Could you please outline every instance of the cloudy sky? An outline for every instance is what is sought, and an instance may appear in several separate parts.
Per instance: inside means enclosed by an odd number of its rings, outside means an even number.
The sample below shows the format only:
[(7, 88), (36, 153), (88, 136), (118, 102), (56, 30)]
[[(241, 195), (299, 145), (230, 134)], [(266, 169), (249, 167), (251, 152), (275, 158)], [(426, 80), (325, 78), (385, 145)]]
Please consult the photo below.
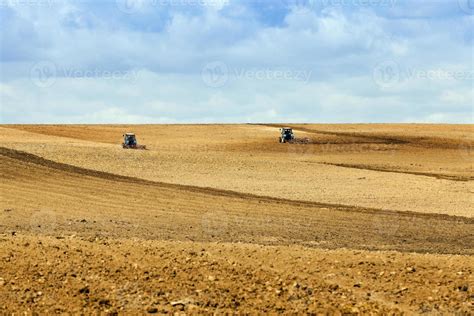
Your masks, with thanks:
[(1, 47), (0, 64), (0, 123), (183, 123), (204, 122), (420, 122), (473, 123), (474, 0), (94, 0), (0, 0)]

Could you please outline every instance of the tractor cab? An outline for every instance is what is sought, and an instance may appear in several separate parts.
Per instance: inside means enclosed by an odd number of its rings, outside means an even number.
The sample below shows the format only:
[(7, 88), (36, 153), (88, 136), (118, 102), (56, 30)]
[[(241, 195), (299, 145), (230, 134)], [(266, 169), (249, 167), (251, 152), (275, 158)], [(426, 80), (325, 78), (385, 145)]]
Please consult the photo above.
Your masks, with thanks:
[(136, 137), (134, 133), (127, 133), (123, 135), (123, 140), (122, 147), (125, 149), (140, 149), (145, 150), (147, 149), (145, 145), (139, 145), (137, 141)]
[(280, 139), (280, 143), (284, 143), (293, 141), (295, 139), (292, 128), (281, 128), (280, 131), (281, 131), (281, 135), (279, 141)]
[(129, 147), (135, 147), (137, 144), (137, 142), (135, 134), (131, 133), (127, 133), (122, 136), (124, 136), (124, 140), (123, 145)]

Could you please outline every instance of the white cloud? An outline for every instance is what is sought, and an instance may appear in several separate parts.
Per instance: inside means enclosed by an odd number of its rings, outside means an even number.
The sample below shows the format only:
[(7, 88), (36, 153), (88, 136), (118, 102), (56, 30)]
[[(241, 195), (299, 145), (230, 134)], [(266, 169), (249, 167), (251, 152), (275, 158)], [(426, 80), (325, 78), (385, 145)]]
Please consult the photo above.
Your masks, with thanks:
[(442, 92), (440, 97), (440, 101), (444, 103), (451, 104), (463, 105), (464, 104), (470, 104), (472, 108), (473, 105), (474, 107), (474, 90), (469, 89), (465, 89), (467, 90), (459, 91), (448, 90)]
[[(465, 72), (472, 68), (472, 43), (467, 42), (464, 33), (472, 32), (473, 18), (464, 15), (443, 17), (436, 6), (428, 5), (425, 12), (422, 4), (412, 13), (412, 6), (401, 5), (394, 10), (367, 6), (348, 9), (342, 6), (325, 7), (320, 10), (310, 7), (294, 6), (280, 18), (233, 1), (224, 5), (196, 8), (158, 7), (148, 0), (128, 3), (133, 12), (124, 12), (120, 6), (104, 9), (100, 6), (92, 9), (82, 2), (62, 1), (53, 9), (41, 9), (25, 6), (9, 11), (8, 28), (2, 27), (2, 43), (8, 47), (2, 54), (1, 82), (2, 122), (145, 122), (204, 121), (246, 122), (250, 120), (307, 121), (358, 121), (461, 120), (473, 109), (472, 82), (465, 80), (421, 77), (419, 73), (433, 70)], [(223, 62), (231, 71), (304, 71), (311, 74), (309, 82), (268, 77), (260, 79), (250, 76), (236, 77), (233, 72), (224, 86), (216, 89), (205, 85), (201, 77), (202, 66), (215, 61)], [(52, 61), (60, 74), (51, 87), (39, 88), (29, 79), (31, 67), (40, 60)], [(383, 61), (393, 61), (399, 65), (400, 80), (383, 87), (373, 77), (374, 67)], [(97, 70), (101, 73), (116, 71), (135, 74), (130, 79), (72, 78), (64, 75), (64, 70), (83, 72)], [(271, 23), (261, 20), (259, 13), (276, 20)], [(437, 19), (423, 18), (423, 14), (436, 15)]]

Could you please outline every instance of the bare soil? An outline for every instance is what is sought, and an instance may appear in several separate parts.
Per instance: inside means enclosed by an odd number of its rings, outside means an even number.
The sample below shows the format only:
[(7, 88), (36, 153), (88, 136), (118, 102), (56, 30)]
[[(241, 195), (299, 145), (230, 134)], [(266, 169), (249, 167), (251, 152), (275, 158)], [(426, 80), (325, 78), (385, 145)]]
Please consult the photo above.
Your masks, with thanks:
[[(0, 313), (168, 313), (347, 313), (351, 314), (474, 313), (474, 232), (472, 152), (473, 125), (291, 125), (298, 136), (312, 139), (309, 145), (278, 144), (278, 126), (266, 125), (57, 126), (10, 125), (0, 127), (0, 175)], [(137, 133), (138, 141), (150, 149), (145, 151), (121, 149), (121, 135), (128, 131)]]

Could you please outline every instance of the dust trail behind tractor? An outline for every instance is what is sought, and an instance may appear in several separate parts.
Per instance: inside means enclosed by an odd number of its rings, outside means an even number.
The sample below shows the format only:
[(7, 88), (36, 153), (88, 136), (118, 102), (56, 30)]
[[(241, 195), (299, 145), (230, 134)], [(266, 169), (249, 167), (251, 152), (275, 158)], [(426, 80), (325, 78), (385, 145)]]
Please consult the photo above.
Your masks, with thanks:
[(280, 135), (279, 140), (280, 143), (299, 144), (308, 144), (311, 142), (310, 139), (306, 138), (296, 138), (293, 132), (293, 128), (282, 128), (280, 129), (281, 133), (281, 137)]

